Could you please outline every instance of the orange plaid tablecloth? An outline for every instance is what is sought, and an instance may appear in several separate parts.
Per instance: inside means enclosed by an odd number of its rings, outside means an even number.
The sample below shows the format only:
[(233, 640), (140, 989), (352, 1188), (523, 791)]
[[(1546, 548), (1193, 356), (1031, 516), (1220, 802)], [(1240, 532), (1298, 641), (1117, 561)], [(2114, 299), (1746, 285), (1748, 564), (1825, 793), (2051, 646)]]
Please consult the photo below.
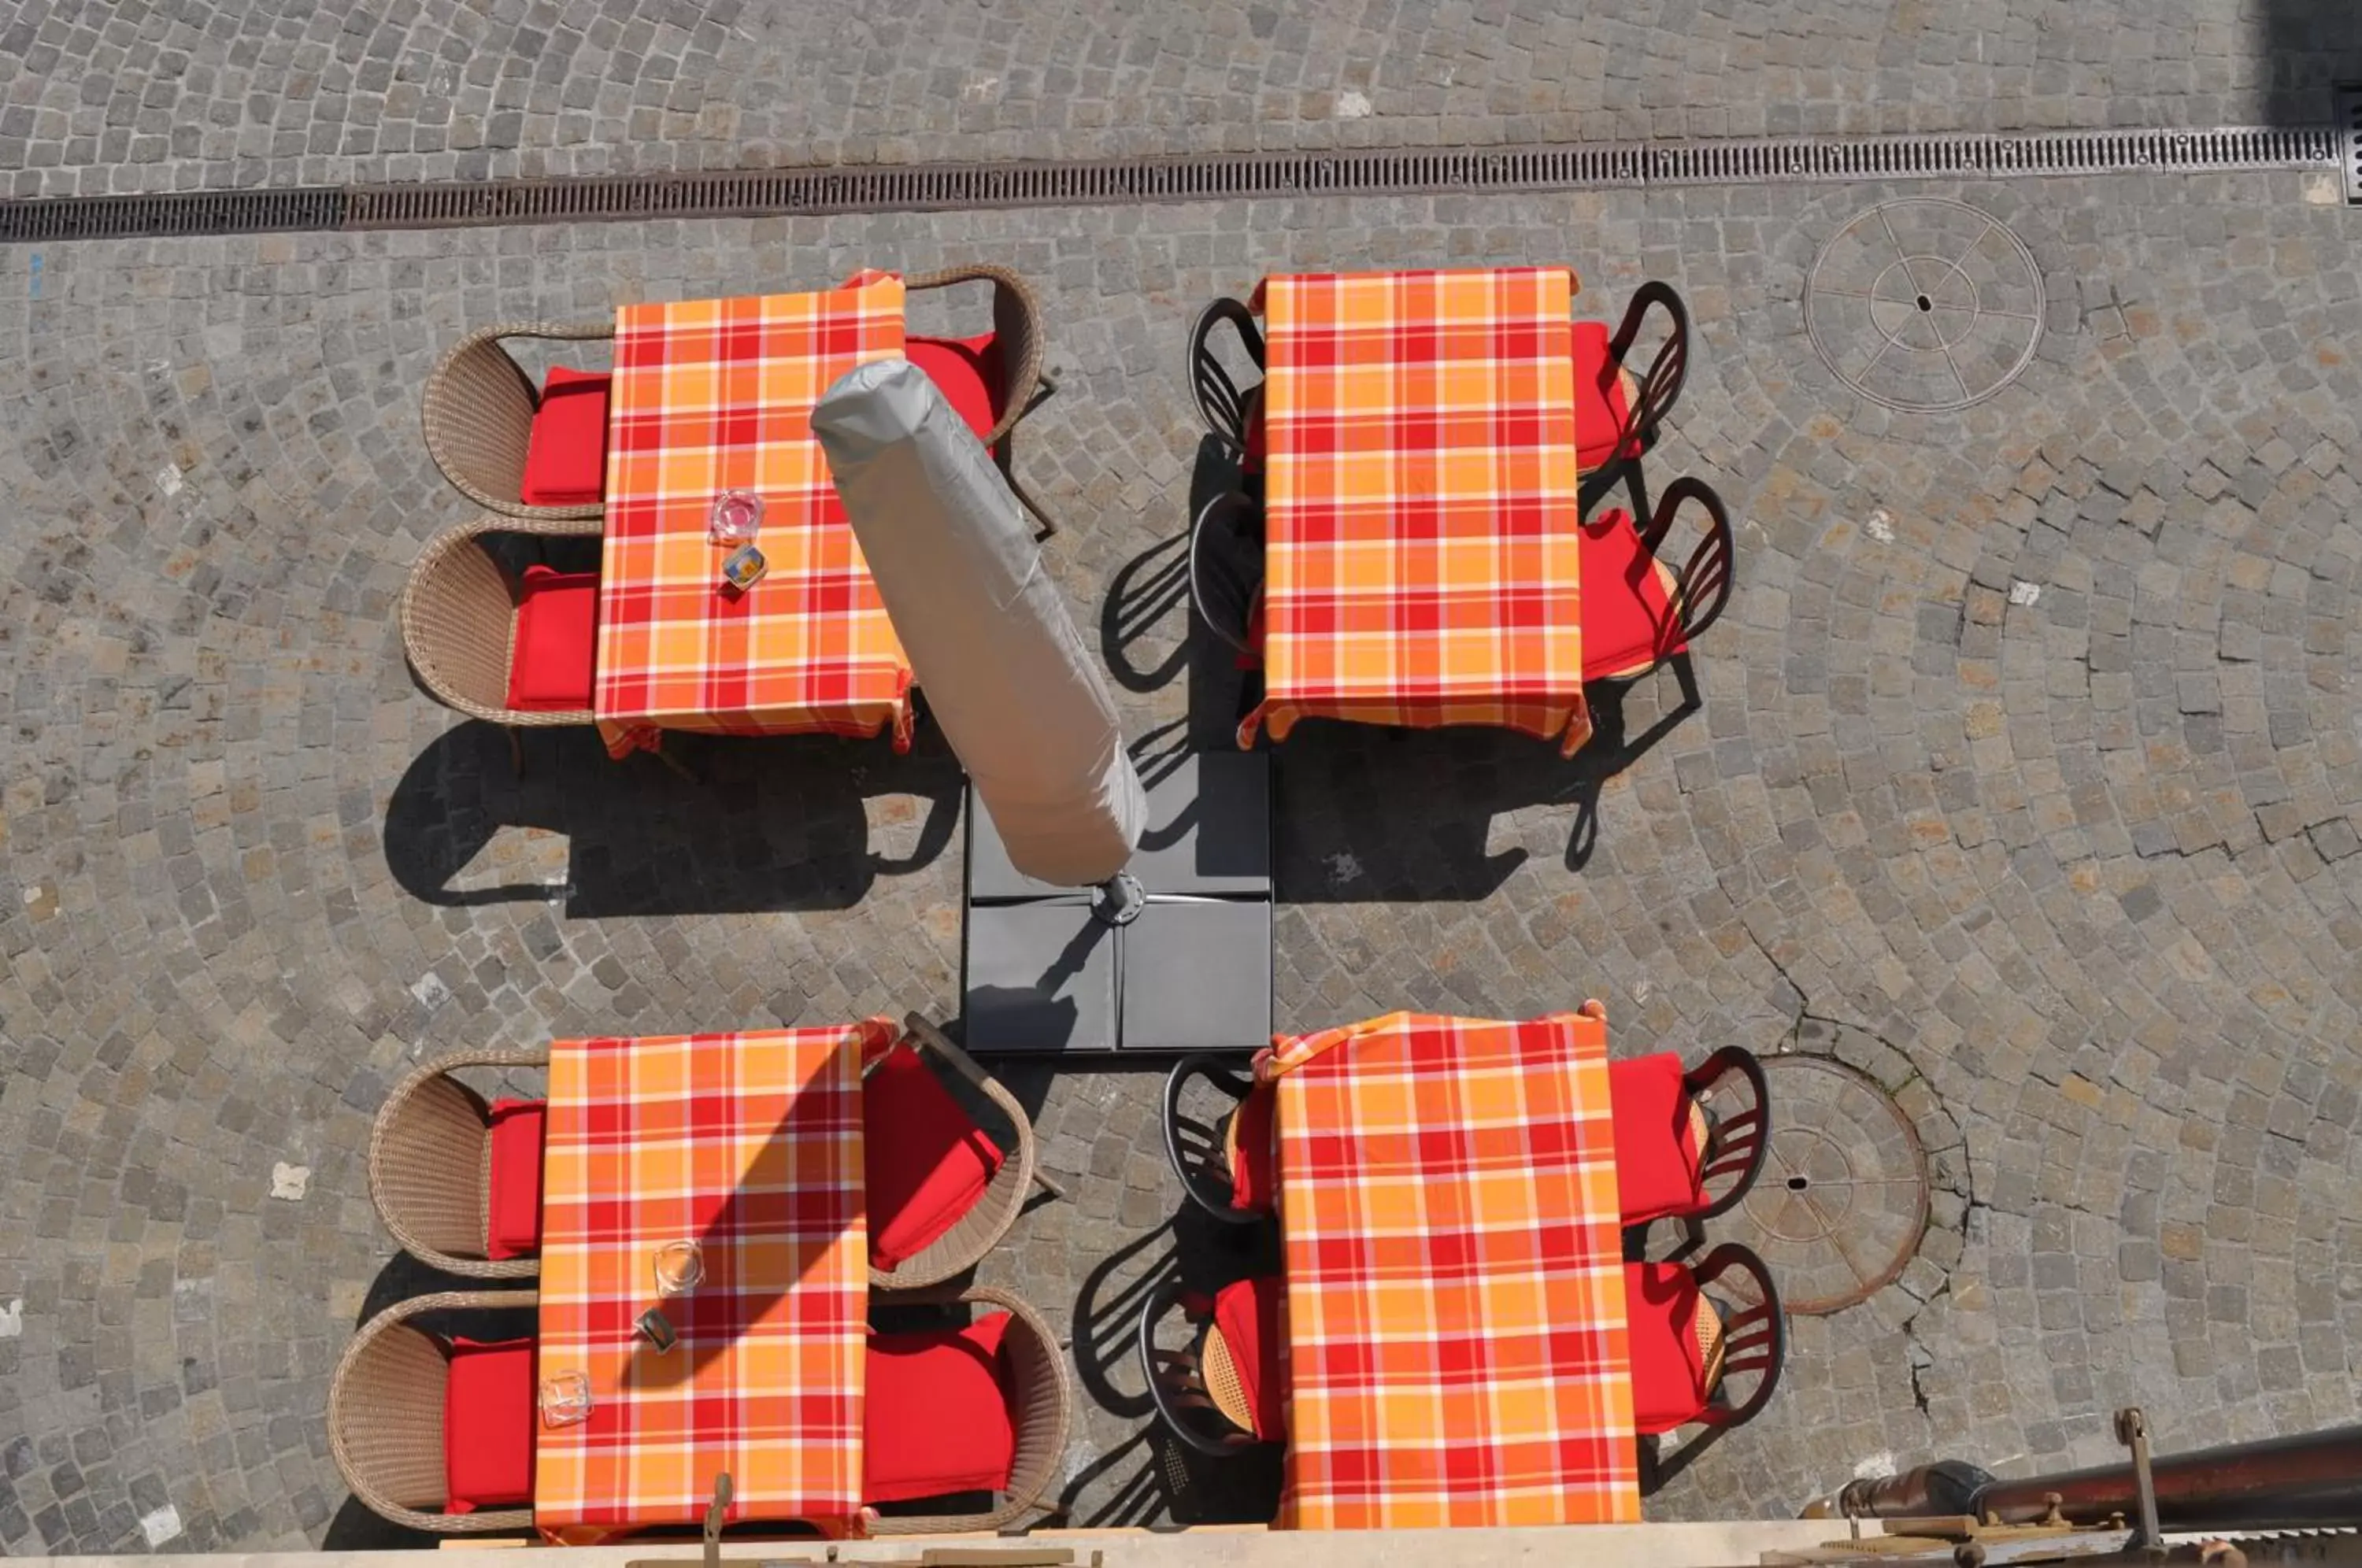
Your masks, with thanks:
[[(810, 425), (811, 409), (833, 381), (858, 364), (902, 353), (903, 284), (884, 275), (833, 292), (633, 305), (617, 310), (593, 712), (612, 755), (655, 745), (663, 728), (739, 734), (823, 733), (868, 736), (890, 726), (899, 750), (911, 744), (911, 668), (855, 542)], [(719, 570), (728, 551), (707, 539), (710, 502), (728, 489), (754, 490), (766, 502), (757, 545), (768, 562), (767, 575), (742, 594), (724, 587)]]
[(1582, 675), (1578, 469), (1571, 308), (1574, 274), (1555, 269), (1268, 277), (1255, 293), (1267, 327), (1264, 644), (1265, 699), (1238, 732), (1243, 748), (1264, 723), (1276, 741), (1306, 715), (1404, 725), (1495, 724), (1562, 741), (1570, 755), (1591, 734)]
[(1398, 1013), (1321, 1033), (1277, 1041), (1258, 1071), (1276, 1080), (1280, 1208), (1285, 1247), (1287, 1444), (1280, 1524), (1299, 1529), (1500, 1526), (1638, 1520), (1639, 1501), (1604, 1010), (1593, 1001), (1581, 1012), (1512, 1023)]
[[(537, 1375), (586, 1374), (596, 1403), (584, 1423), (536, 1430), (535, 1507), (537, 1528), (555, 1541), (584, 1543), (633, 1528), (701, 1522), (718, 1471), (734, 1478), (730, 1519), (805, 1520), (856, 1533), (862, 1492), (863, 1384), (867, 1285), (860, 1075), (863, 1058), (898, 1039), (900, 1029), (881, 1017), (849, 1026), (640, 1039), (588, 1038), (553, 1043), (545, 1148)], [(685, 1238), (700, 1241), (705, 1277), (690, 1292), (660, 1301), (655, 1289), (654, 1250)], [(662, 1355), (634, 1332), (639, 1313), (660, 1303), (679, 1335), (677, 1348)]]

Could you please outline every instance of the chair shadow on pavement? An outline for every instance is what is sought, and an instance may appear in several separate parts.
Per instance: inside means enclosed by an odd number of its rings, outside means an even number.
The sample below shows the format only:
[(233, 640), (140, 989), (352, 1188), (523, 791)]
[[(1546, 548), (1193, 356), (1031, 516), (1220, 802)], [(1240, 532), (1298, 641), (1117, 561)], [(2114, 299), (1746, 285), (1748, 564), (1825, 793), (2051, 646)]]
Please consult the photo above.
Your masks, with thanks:
[[(960, 769), (938, 732), (923, 725), (911, 755), (895, 756), (889, 743), (816, 736), (687, 738), (701, 783), (679, 777), (645, 756), (612, 761), (590, 728), (526, 732), (523, 777), (512, 772), (505, 739), (495, 725), (469, 722), (448, 730), (417, 756), (393, 790), (383, 825), (383, 854), (397, 884), (422, 901), (441, 906), (561, 900), (569, 918), (779, 911), (851, 908), (877, 879), (931, 865), (953, 841), (960, 803)], [(548, 845), (535, 855), (535, 835), (566, 838), (562, 860)], [(880, 837), (904, 852), (879, 853)], [(491, 851), (491, 875), (476, 864)]]

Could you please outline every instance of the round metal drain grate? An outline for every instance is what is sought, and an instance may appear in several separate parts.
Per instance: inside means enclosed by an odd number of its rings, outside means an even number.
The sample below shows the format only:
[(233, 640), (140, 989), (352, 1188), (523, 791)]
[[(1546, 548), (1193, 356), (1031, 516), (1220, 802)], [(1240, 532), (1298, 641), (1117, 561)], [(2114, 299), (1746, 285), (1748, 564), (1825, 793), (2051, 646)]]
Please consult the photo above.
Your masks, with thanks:
[(1908, 1116), (1872, 1079), (1840, 1062), (1818, 1055), (1785, 1055), (1764, 1058), (1772, 1132), (1764, 1165), (1749, 1195), (1729, 1217), (1738, 1238), (1762, 1255), (1778, 1281), (1783, 1303), (1792, 1313), (1827, 1314), (1861, 1301), (1897, 1278), (1918, 1248), (1929, 1217), (1929, 1175), (1924, 1146)]
[(1871, 401), (1902, 412), (1939, 413), (1964, 409), (1996, 394), (2025, 370), (2039, 342), (2046, 296), (2038, 264), (2023, 240), (1998, 219), (1967, 204), (1942, 198), (1913, 197), (1884, 202), (1854, 217), (1823, 248), (1806, 280), (1804, 312), (1814, 349), (1842, 383)]

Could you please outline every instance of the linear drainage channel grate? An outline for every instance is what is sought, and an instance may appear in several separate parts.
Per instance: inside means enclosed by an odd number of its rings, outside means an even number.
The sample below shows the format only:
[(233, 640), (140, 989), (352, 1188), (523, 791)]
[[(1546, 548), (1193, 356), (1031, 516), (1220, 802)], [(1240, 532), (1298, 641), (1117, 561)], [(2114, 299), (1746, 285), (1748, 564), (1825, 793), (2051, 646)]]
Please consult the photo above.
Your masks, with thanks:
[(1979, 178), (2318, 168), (2350, 162), (2350, 128), (2322, 127), (1745, 140), (1252, 154), (989, 165), (916, 165), (244, 191), (0, 202), (0, 242), (300, 230), (425, 228), (609, 220), (1106, 204), (1313, 195), (1377, 195), (1842, 182), (1874, 179)]
[(2341, 84), (2336, 91), (2338, 123), (2339, 157), (2346, 202), (2351, 204), (2362, 205), (2362, 83)]

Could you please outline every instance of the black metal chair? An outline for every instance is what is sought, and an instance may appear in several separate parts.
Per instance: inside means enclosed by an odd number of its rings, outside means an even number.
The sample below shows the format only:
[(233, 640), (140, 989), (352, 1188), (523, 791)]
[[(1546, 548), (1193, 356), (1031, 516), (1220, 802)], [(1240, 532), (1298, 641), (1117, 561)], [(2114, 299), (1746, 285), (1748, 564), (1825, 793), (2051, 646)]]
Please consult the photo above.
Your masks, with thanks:
[[(1753, 1053), (1740, 1046), (1725, 1046), (1683, 1075), (1684, 1088), (1708, 1113), (1712, 1133), (1698, 1185), (1711, 1201), (1687, 1219), (1694, 1223), (1719, 1216), (1734, 1207), (1754, 1187), (1768, 1154), (1769, 1087), (1761, 1064)], [(1718, 1100), (1743, 1088), (1744, 1101), (1728, 1110)]]
[(1176, 1277), (1152, 1292), (1144, 1304), (1137, 1331), (1139, 1350), (1150, 1396), (1161, 1420), (1185, 1446), (1211, 1457), (1229, 1458), (1278, 1438), (1259, 1438), (1253, 1430), (1253, 1397), (1242, 1379), (1276, 1375), (1269, 1368), (1240, 1368), (1209, 1312), (1195, 1311), (1190, 1344), (1177, 1351), (1157, 1345), (1156, 1330), (1187, 1293)]
[[(1199, 414), (1209, 431), (1230, 446), (1235, 455), (1244, 455), (1248, 443), (1249, 423), (1265, 364), (1264, 344), (1251, 310), (1240, 300), (1223, 296), (1206, 305), (1191, 330), (1188, 351), (1191, 386)], [(1242, 387), (1214, 349), (1211, 340), (1216, 328), (1226, 323), (1234, 328), (1244, 354), (1258, 373), (1255, 382)]]
[[(1582, 525), (1584, 658), (1585, 683), (1629, 683), (1668, 662), (1672, 665), (1688, 710), (1701, 705), (1689, 657), (1692, 646), (1726, 609), (1733, 584), (1735, 536), (1727, 508), (1712, 488), (1696, 478), (1683, 478), (1665, 489), (1645, 529), (1638, 528), (1624, 511), (1610, 512)], [(1681, 568), (1665, 565), (1665, 550), (1674, 523), (1691, 501), (1702, 506), (1706, 519)]]
[(1692, 1419), (1701, 1430), (1669, 1455), (1645, 1439), (1642, 1445), (1642, 1487), (1644, 1495), (1654, 1492), (1683, 1471), (1725, 1432), (1754, 1419), (1768, 1404), (1778, 1385), (1784, 1362), (1785, 1315), (1767, 1265), (1754, 1251), (1734, 1242), (1718, 1246), (1691, 1271), (1700, 1292), (1721, 1319), (1722, 1355), (1719, 1378), (1704, 1408)]
[(1650, 308), (1662, 309), (1669, 321), (1667, 335), (1645, 371), (1636, 379), (1620, 427), (1613, 432), (1605, 449), (1595, 447), (1585, 450), (1585, 467), (1615, 467), (1636, 458), (1652, 444), (1658, 428), (1678, 401), (1687, 370), (1689, 321), (1685, 304), (1671, 285), (1652, 280), (1637, 290), (1617, 331), (1610, 338), (1599, 324), (1577, 323), (1576, 368), (1578, 378), (1595, 377), (1604, 393), (1609, 378), (1629, 374), (1628, 359)]
[(1250, 662), (1259, 657), (1253, 643), (1253, 614), (1263, 579), (1262, 514), (1260, 507), (1242, 491), (1225, 491), (1208, 502), (1192, 523), (1187, 547), (1188, 583), (1192, 602), (1200, 620), (1218, 639)]
[[(1272, 1218), (1268, 1206), (1242, 1206), (1237, 1202), (1231, 1153), (1232, 1133), (1241, 1114), (1255, 1087), (1251, 1077), (1234, 1071), (1222, 1057), (1196, 1054), (1181, 1060), (1169, 1074), (1164, 1096), (1163, 1127), (1168, 1157), (1189, 1199), (1217, 1220), (1241, 1226), (1265, 1222)], [(1187, 1105), (1190, 1083), (1200, 1081), (1229, 1100), (1229, 1106), (1209, 1116)]]

